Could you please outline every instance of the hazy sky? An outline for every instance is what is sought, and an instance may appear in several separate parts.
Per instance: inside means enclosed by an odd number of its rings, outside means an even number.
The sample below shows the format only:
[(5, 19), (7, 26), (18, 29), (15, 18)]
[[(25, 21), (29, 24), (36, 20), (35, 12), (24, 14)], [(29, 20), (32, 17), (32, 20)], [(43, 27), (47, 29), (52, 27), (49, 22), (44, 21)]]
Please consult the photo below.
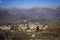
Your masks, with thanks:
[(60, 6), (60, 0), (0, 0), (0, 7), (21, 7), (25, 8), (33, 6)]

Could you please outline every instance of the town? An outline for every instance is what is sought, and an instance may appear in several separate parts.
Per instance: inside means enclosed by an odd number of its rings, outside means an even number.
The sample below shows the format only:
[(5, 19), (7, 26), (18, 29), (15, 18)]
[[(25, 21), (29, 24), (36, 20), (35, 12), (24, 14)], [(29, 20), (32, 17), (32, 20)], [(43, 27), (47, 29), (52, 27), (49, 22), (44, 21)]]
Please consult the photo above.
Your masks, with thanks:
[(40, 30), (45, 30), (50, 26), (46, 25), (42, 24), (44, 25), (40, 24), (40, 22), (33, 22), (35, 23), (30, 22), (28, 23), (21, 23), (17, 24), (5, 25), (0, 26), (0, 29), (5, 30), (9, 30), (13, 27), (17, 27), (15, 28), (18, 29), (20, 31), (26, 31), (30, 32), (28, 31), (32, 32), (36, 31), (37, 27), (39, 31)]
[[(26, 34), (31, 36), (29, 36), (30, 39), (29, 40), (44, 40), (45, 38), (46, 40), (51, 40), (51, 39), (54, 40), (55, 39), (55, 37), (58, 37), (58, 38), (56, 38), (56, 40), (58, 40), (59, 39), (60, 32), (57, 30), (57, 27), (55, 27), (54, 26), (52, 27), (53, 26), (45, 25), (45, 24), (42, 24), (40, 22), (26, 22), (25, 20), (24, 22), (21, 23), (18, 23), (18, 24), (8, 24), (8, 25), (6, 24), (5, 25), (0, 25), (0, 30), (7, 31), (8, 34), (10, 35), (10, 37), (9, 38), (7, 37), (7, 38), (5, 38), (5, 40), (10, 40), (11, 39), (12, 40), (13, 37), (11, 38), (11, 35), (9, 34), (9, 31), (10, 33), (14, 33), (12, 35), (14, 35), (15, 34), (16, 35), (16, 33), (18, 34), (19, 33), (20, 36), (21, 36), (20, 33), (22, 33), (23, 36), (23, 32), (25, 36)], [(28, 40), (27, 38), (26, 40)], [(15, 33), (15, 32), (17, 32)], [(25, 39), (25, 37), (24, 38)], [(40, 35), (40, 36), (39, 35)]]

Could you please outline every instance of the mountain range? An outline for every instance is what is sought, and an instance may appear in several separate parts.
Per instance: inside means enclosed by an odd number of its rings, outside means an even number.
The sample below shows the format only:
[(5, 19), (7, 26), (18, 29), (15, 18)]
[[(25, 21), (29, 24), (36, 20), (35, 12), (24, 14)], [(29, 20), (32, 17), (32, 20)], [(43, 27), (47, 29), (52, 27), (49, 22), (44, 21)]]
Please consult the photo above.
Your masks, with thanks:
[(0, 7), (0, 23), (19, 23), (23, 21), (24, 20), (32, 20), (30, 19), (34, 20), (32, 19), (36, 20), (37, 19), (38, 20), (39, 18), (39, 21), (45, 21), (43, 20), (52, 21), (56, 21), (60, 22), (60, 6), (54, 6), (50, 7), (38, 7), (26, 8), (20, 8), (14, 7), (6, 8)]

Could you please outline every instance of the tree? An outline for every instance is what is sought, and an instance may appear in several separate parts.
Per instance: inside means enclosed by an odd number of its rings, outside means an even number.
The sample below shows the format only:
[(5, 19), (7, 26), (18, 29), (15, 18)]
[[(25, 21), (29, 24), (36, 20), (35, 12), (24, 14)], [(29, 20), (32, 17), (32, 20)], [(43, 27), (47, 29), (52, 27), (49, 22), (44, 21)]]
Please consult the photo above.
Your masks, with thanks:
[(39, 31), (39, 26), (37, 26), (36, 29), (36, 31)]
[(5, 32), (4, 31), (0, 29), (0, 40), (4, 40), (5, 38)]

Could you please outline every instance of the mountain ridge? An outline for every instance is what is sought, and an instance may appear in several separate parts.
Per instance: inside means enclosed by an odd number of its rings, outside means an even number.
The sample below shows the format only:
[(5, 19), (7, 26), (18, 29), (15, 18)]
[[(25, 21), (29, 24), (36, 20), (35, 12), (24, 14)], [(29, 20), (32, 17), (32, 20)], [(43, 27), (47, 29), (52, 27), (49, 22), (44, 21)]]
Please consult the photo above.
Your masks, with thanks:
[[(32, 8), (34, 7), (30, 8), (26, 9), (27, 8), (23, 9), (25, 8), (18, 8), (14, 7), (10, 8), (12, 7), (8, 8), (0, 8), (0, 23), (10, 23), (10, 22), (15, 23), (21, 22), (23, 20), (28, 20), (34, 18), (32, 19), (36, 18), (40, 19), (43, 18), (47, 20), (53, 20), (60, 19), (60, 6), (55, 6), (57, 7), (53, 6), (55, 7), (41, 7), (43, 8), (39, 7), (36, 7)], [(4, 18), (1, 18), (2, 17)], [(13, 21), (12, 22), (12, 20), (13, 20)], [(5, 22), (3, 22), (3, 21), (4, 21)]]

